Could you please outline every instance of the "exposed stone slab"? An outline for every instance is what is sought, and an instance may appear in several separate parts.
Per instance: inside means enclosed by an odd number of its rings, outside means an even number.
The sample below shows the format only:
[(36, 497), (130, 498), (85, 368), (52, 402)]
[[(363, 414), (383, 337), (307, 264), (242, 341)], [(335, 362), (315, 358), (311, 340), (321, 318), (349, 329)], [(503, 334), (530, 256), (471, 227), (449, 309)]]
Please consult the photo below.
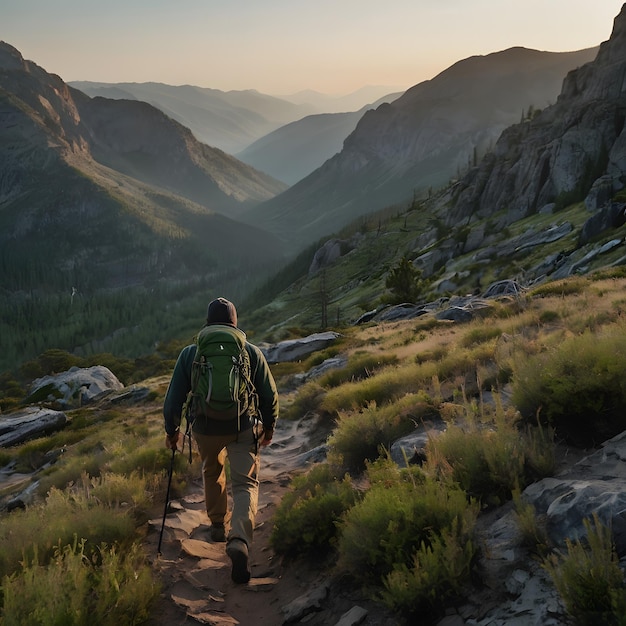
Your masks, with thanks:
[(331, 331), (316, 333), (303, 338), (283, 341), (269, 346), (260, 346), (268, 362), (273, 363), (295, 361), (305, 358), (314, 352), (324, 349), (339, 338), (341, 334)]
[(49, 434), (65, 427), (68, 420), (66, 414), (60, 411), (36, 407), (29, 407), (24, 410), (0, 417), (0, 447), (13, 446), (36, 437)]

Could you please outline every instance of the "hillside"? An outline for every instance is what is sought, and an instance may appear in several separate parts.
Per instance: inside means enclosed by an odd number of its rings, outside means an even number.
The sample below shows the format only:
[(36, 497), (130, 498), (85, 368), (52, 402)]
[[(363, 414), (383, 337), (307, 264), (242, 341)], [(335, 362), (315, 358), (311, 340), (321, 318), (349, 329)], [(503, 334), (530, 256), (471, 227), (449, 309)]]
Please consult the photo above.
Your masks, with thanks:
[(426, 196), (429, 188), (437, 188), (466, 170), (491, 149), (504, 129), (519, 120), (530, 108), (541, 109), (556, 100), (567, 72), (593, 59), (598, 49), (592, 49), (571, 53), (552, 53), (520, 48), (512, 49), (460, 61), (437, 76), (410, 89), (400, 98), (365, 114), (354, 131), (345, 141), (342, 151), (327, 161), (317, 170), (289, 189), (248, 212), (247, 217), (251, 223), (260, 224), (287, 240), (292, 248), (305, 245), (333, 232), (360, 216), (396, 203), (406, 206), (416, 193), (420, 198)]
[[(566, 280), (511, 297), (496, 298), (470, 324), (426, 319), (374, 323), (345, 331), (334, 343), (306, 359), (272, 365), (281, 393), (282, 415), (273, 445), (262, 453), (260, 506), (251, 559), (253, 578), (247, 586), (232, 584), (223, 544), (208, 542), (197, 453), (189, 466), (186, 453), (177, 455), (161, 553), (157, 554), (170, 455), (163, 448), (161, 407), (169, 375), (129, 379), (126, 388), (80, 407), (64, 407), (70, 420), (62, 431), (1, 451), (0, 505), (18, 491), (35, 505), (0, 516), (0, 537), (8, 537), (0, 574), (17, 569), (16, 581), (31, 580), (19, 568), (23, 544), (36, 538), (41, 560), (37, 586), (67, 583), (74, 591), (59, 600), (79, 599), (89, 607), (95, 587), (107, 600), (117, 595), (95, 569), (86, 588), (63, 567), (71, 561), (71, 552), (43, 567), (56, 540), (71, 546), (73, 532), (85, 539), (87, 552), (105, 536), (126, 546), (115, 570), (131, 598), (108, 605), (124, 615), (149, 605), (149, 625), (258, 620), (269, 623), (335, 624), (355, 606), (372, 624), (415, 624), (413, 597), (420, 603), (420, 623), (437, 625), (444, 614), (457, 616), (457, 624), (485, 625), (528, 619), (555, 626), (569, 623), (565, 606), (539, 564), (555, 532), (580, 527), (582, 513), (610, 500), (624, 483), (622, 464), (615, 456), (621, 438), (596, 450), (589, 442), (582, 448), (538, 430), (532, 448), (523, 447), (534, 420), (511, 427), (520, 416), (516, 409), (531, 397), (554, 410), (586, 402), (602, 413), (598, 398), (619, 398), (617, 424), (624, 428), (624, 394), (611, 387), (625, 370), (622, 321), (624, 273), (620, 270)], [(405, 506), (414, 504), (413, 515), (435, 510), (436, 523), (443, 523), (442, 502), (463, 507), (465, 523), (471, 523), (473, 561), (453, 595), (439, 577), (413, 589), (394, 610), (371, 593), (384, 587), (374, 568), (346, 567), (346, 556), (361, 563), (365, 554), (374, 555), (390, 569), (393, 557), (410, 569), (422, 528)], [(525, 539), (510, 494), (519, 487), (539, 506), (546, 506), (566, 488), (578, 493), (570, 507), (552, 508), (548, 525), (541, 509), (534, 515), (536, 536)], [(479, 513), (451, 481), (442, 480), (447, 496), (434, 499), (423, 476), (457, 471), (454, 478), (483, 503)], [(31, 605), (4, 603), (11, 614), (46, 605), (50, 594), (37, 593)], [(337, 485), (360, 490), (358, 499), (339, 511)], [(565, 371), (553, 379), (527, 378), (541, 360), (548, 373), (562, 365)], [(350, 543), (338, 538), (357, 523), (358, 548), (350, 555)], [(585, 368), (602, 365), (607, 355), (612, 365), (596, 377), (584, 376)], [(435, 546), (429, 565), (433, 573), (445, 557)], [(593, 467), (605, 476), (592, 479), (599, 496), (583, 492), (590, 484)], [(309, 471), (320, 486), (306, 490), (301, 477)], [(605, 420), (589, 413), (582, 424), (604, 426)], [(143, 547), (142, 557), (129, 548), (130, 538)], [(571, 403), (559, 390), (578, 388)], [(390, 451), (392, 462), (376, 461), (384, 449)], [(621, 521), (610, 505), (600, 512)], [(577, 367), (565, 357), (573, 350), (578, 356)], [(87, 567), (91, 559), (80, 558), (75, 566)], [(585, 480), (569, 482), (578, 470)], [(288, 506), (300, 489), (297, 505)], [(457, 562), (448, 561), (450, 576)], [(110, 551), (101, 547), (104, 563)], [(328, 471), (333, 482), (323, 482)], [(620, 556), (626, 545), (620, 538)]]
[[(220, 291), (228, 284), (234, 295), (246, 291), (246, 284), (281, 260), (280, 245), (272, 235), (234, 220), (237, 212), (284, 189), (282, 184), (240, 162), (195, 140), (190, 131), (146, 103), (91, 98), (67, 86), (60, 78), (23, 59), (18, 51), (4, 43), (0, 44), (0, 159), (3, 165), (0, 180), (0, 226), (3, 353), (0, 360), (2, 370), (51, 346), (87, 351), (108, 348), (114, 343), (123, 350), (144, 350), (155, 341), (147, 321), (172, 303), (201, 297), (193, 317), (202, 315), (207, 286)], [(181, 324), (161, 313), (158, 327), (161, 332)], [(135, 345), (127, 339), (133, 327)]]

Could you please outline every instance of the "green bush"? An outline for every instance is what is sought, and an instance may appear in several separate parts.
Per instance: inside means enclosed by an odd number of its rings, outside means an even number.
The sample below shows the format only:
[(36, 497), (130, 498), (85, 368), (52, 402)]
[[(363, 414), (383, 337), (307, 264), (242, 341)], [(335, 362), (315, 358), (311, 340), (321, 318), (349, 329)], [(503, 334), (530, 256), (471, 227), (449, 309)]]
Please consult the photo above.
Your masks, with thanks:
[(297, 476), (293, 479), (290, 491), (284, 496), (274, 518), (274, 524), (270, 539), (271, 545), (278, 554), (293, 557), (325, 554), (334, 548), (338, 530), (337, 523), (343, 513), (351, 507), (356, 500), (357, 494), (348, 475), (339, 481), (329, 464), (322, 464), (314, 467), (305, 475)]
[(626, 591), (623, 574), (613, 544), (611, 531), (600, 523), (598, 517), (594, 515), (594, 524), (585, 519), (586, 541), (566, 541), (567, 554), (553, 554), (544, 560), (544, 567), (550, 576), (560, 596), (569, 615), (581, 626), (610, 625), (626, 625)]
[(575, 444), (587, 446), (599, 443), (626, 429), (626, 332), (622, 326), (613, 326), (600, 333), (589, 332), (567, 338), (554, 348), (538, 354), (517, 358), (513, 364), (513, 388), (512, 401), (526, 419), (535, 421), (537, 416), (554, 427), (558, 435)]
[(460, 345), (467, 348), (496, 339), (502, 334), (502, 330), (492, 324), (484, 324), (486, 325), (476, 326), (467, 332), (460, 341)]
[(516, 414), (506, 413), (499, 406), (493, 419), (482, 415), (483, 422), (479, 423), (470, 416), (463, 421), (463, 425), (451, 423), (445, 432), (430, 440), (426, 446), (427, 469), (438, 475), (447, 475), (464, 489), (468, 495), (479, 500), (483, 506), (498, 506), (511, 499), (514, 490), (525, 486), (533, 481), (551, 474), (554, 469), (554, 448), (553, 439), (549, 430), (534, 428), (518, 429), (516, 421)]
[(450, 529), (445, 528), (438, 534), (432, 532), (427, 541), (423, 541), (413, 555), (413, 563), (409, 566), (402, 564), (398, 565), (384, 578), (384, 589), (381, 595), (383, 602), (398, 614), (402, 615), (409, 623), (423, 623), (426, 619), (440, 617), (447, 603), (457, 600), (461, 595), (462, 589), (469, 579), (472, 565), (476, 550), (473, 543), (464, 532), (459, 532), (457, 519), (453, 519)]
[(9, 575), (18, 569), (20, 563), (24, 558), (30, 563), (37, 555), (41, 564), (46, 564), (53, 554), (56, 546), (71, 544), (75, 537), (86, 541), (86, 546), (91, 550), (103, 542), (109, 545), (129, 545), (136, 536), (136, 526), (132, 514), (132, 507), (108, 507), (98, 503), (90, 492), (91, 486), (84, 483), (72, 491), (65, 492), (52, 488), (44, 503), (13, 512), (0, 520), (0, 542), (4, 548), (0, 552), (0, 576)]
[(29, 562), (22, 562), (22, 569), (10, 576), (5, 576), (2, 582), (3, 599), (2, 624), (14, 626), (48, 626), (54, 624), (66, 626), (89, 626), (96, 623), (100, 626), (137, 625), (147, 622), (152, 601), (158, 596), (159, 588), (152, 577), (152, 571), (145, 561), (138, 544), (133, 544), (128, 550), (120, 551), (101, 544), (96, 554), (90, 555), (85, 552), (85, 541), (79, 543), (75, 540), (73, 544), (63, 547), (59, 543), (49, 564), (39, 564), (37, 551)]
[(437, 372), (437, 365), (429, 362), (421, 364), (411, 364), (399, 366), (389, 366), (377, 372), (369, 378), (358, 381), (345, 383), (338, 387), (329, 390), (322, 399), (320, 408), (329, 414), (334, 414), (342, 410), (360, 409), (365, 407), (373, 401), (379, 406), (397, 400), (406, 394), (415, 393), (425, 382), (429, 382)]
[(478, 512), (478, 504), (468, 501), (466, 494), (456, 486), (429, 478), (414, 466), (401, 470), (390, 461), (381, 459), (367, 468), (372, 485), (361, 500), (345, 514), (340, 534), (338, 568), (366, 585), (381, 585), (384, 578), (396, 569), (404, 567), (411, 569), (415, 564), (414, 558), (419, 549), (432, 547), (435, 537), (444, 537), (446, 532), (454, 534), (459, 545), (464, 549), (471, 536)]
[(408, 434), (426, 419), (436, 416), (437, 412), (432, 402), (424, 392), (405, 396), (397, 402), (378, 407), (374, 401), (360, 412), (340, 413), (335, 430), (328, 440), (330, 458), (336, 459), (337, 463), (343, 465), (348, 471), (359, 472), (363, 470), (367, 461), (374, 461), (380, 456), (383, 449), (389, 449), (393, 441)]

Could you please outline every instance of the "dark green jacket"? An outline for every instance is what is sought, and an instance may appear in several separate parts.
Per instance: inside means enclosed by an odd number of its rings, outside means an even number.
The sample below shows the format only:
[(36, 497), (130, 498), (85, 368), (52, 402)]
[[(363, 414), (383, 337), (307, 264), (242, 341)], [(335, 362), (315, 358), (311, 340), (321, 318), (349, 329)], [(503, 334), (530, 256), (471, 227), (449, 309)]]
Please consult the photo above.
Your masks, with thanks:
[[(180, 426), (182, 410), (191, 387), (191, 378), (192, 366), (196, 352), (196, 345), (192, 344), (185, 347), (179, 354), (165, 398), (163, 412), (165, 423), (165, 429), (168, 435), (173, 435)], [(259, 398), (259, 411), (266, 432), (273, 432), (279, 413), (279, 405), (278, 394), (273, 376), (263, 354), (259, 348), (247, 342), (246, 349), (250, 357), (252, 380)], [(200, 418), (195, 421), (193, 428), (194, 432), (207, 435), (218, 435), (233, 434), (237, 432), (237, 419), (226, 421), (212, 420)], [(240, 427), (241, 431), (251, 428), (251, 424), (246, 420), (242, 420)]]

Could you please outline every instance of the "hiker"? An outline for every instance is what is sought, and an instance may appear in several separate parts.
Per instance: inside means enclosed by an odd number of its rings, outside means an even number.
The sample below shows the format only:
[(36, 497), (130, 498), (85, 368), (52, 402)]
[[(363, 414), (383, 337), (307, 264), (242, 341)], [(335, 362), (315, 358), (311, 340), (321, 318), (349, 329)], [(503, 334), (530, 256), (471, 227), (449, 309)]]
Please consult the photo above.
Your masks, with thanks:
[[(181, 417), (189, 397), (188, 420), (201, 457), (206, 511), (211, 522), (210, 537), (214, 542), (227, 542), (226, 551), (232, 562), (231, 578), (237, 583), (247, 583), (250, 578), (248, 551), (252, 541), (258, 499), (259, 447), (266, 446), (271, 442), (279, 410), (278, 395), (274, 379), (265, 358), (260, 349), (247, 341), (244, 332), (237, 328), (237, 312), (233, 303), (223, 298), (217, 298), (208, 305), (206, 324), (199, 333), (195, 344), (188, 345), (179, 354), (165, 398), (163, 410), (166, 434), (166, 448), (177, 450), (182, 435), (180, 431)], [(226, 484), (225, 460), (228, 455), (232, 495), (232, 509), (229, 520)], [(211, 356), (211, 346), (216, 346), (219, 356), (233, 348), (235, 356), (230, 356), (220, 365), (219, 357)], [(220, 386), (228, 385), (232, 388), (225, 390), (230, 404), (222, 399)], [(228, 368), (227, 374), (220, 375), (220, 368)], [(230, 527), (227, 535), (225, 526), (230, 520)], [(233, 366), (234, 361), (240, 361), (242, 366)]]

